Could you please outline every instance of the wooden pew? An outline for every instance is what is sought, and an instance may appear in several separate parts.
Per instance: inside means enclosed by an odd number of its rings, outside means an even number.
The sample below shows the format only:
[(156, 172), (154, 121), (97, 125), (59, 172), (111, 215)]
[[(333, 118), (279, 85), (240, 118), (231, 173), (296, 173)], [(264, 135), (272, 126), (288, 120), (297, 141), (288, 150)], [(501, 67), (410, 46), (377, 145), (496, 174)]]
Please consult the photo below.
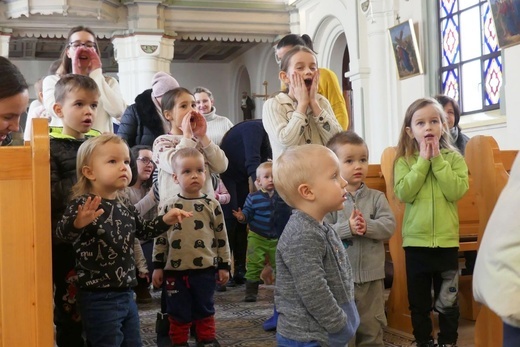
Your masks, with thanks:
[[(470, 140), (466, 149), (466, 160), (473, 179), (476, 190), (477, 203), (480, 222), (478, 242), (480, 245), (487, 223), (500, 194), (502, 190), (505, 186), (509, 177), (508, 173), (516, 156), (517, 151), (500, 151), (498, 145), (494, 139), (489, 136), (475, 136)], [(475, 326), (475, 347), (502, 346), (503, 336), (503, 328), (501, 319), (488, 308), (482, 304)]]
[(51, 253), (50, 189), (49, 147), (48, 124), (47, 119), (34, 119), (31, 146), (13, 147), (0, 147), (0, 162), (2, 166), (0, 173), (0, 347), (24, 346), (31, 347), (54, 347)]

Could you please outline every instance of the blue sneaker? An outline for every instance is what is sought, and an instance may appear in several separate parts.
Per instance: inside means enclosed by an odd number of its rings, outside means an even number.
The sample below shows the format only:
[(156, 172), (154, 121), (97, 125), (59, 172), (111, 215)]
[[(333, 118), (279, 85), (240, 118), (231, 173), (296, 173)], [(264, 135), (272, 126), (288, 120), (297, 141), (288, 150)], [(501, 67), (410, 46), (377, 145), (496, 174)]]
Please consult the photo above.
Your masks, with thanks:
[(274, 307), (273, 316), (272, 316), (263, 323), (263, 329), (266, 331), (275, 331), (277, 327), (278, 315), (278, 313), (275, 306)]

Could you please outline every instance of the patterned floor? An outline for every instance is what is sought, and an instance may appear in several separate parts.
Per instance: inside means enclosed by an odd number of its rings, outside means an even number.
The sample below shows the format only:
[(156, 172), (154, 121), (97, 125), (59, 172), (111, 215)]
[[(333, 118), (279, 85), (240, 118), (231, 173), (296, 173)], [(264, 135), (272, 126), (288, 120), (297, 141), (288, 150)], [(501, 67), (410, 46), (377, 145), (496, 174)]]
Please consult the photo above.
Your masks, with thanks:
[[(265, 332), (260, 325), (272, 314), (273, 306), (273, 294), (274, 286), (260, 285), (258, 301), (254, 303), (244, 303), (244, 286), (229, 289), (225, 292), (215, 292), (216, 310), (217, 338), (223, 347), (276, 347), (275, 332)], [(153, 292), (153, 303), (139, 305), (143, 346), (157, 346), (155, 328), (156, 314), (160, 305), (160, 292)], [(412, 346), (411, 336), (387, 328), (384, 338), (386, 347), (393, 347)], [(189, 345), (194, 346), (194, 340)]]

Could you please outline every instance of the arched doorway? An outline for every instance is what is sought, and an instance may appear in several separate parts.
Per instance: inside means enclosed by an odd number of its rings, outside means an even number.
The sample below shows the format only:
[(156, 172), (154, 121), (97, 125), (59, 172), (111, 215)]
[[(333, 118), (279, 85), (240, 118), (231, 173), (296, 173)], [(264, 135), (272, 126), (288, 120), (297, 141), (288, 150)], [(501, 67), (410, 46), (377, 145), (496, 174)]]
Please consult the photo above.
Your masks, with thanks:
[(341, 85), (346, 104), (349, 117), (349, 129), (353, 129), (353, 125), (352, 88), (349, 78), (345, 77), (345, 73), (350, 71), (350, 56), (346, 36), (343, 28), (339, 20), (334, 17), (326, 17), (321, 23), (316, 30), (315, 39), (315, 47), (320, 54), (319, 65), (326, 67), (335, 72)]
[[(237, 98), (236, 107), (237, 111), (238, 119), (243, 120), (250, 119), (245, 117), (246, 113), (241, 109), (242, 101), (242, 95), (245, 91), (250, 98), (252, 98), (251, 84), (250, 79), (249, 73), (246, 67), (242, 66), (239, 70), (238, 77), (237, 89), (236, 90), (237, 94)], [(254, 109), (251, 113), (251, 118), (254, 118)]]

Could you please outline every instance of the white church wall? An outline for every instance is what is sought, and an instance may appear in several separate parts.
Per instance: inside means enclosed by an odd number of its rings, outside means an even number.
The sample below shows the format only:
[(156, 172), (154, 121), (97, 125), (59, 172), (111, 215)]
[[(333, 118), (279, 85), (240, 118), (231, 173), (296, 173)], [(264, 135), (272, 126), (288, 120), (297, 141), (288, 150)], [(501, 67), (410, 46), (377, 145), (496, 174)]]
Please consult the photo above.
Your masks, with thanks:
[(231, 93), (231, 70), (229, 64), (217, 63), (181, 63), (174, 60), (171, 65), (170, 73), (175, 77), (181, 86), (193, 91), (195, 87), (200, 86), (208, 88), (213, 94), (215, 101), (215, 106), (217, 114), (228, 117), (235, 124), (238, 116), (228, 101), (229, 94)]

